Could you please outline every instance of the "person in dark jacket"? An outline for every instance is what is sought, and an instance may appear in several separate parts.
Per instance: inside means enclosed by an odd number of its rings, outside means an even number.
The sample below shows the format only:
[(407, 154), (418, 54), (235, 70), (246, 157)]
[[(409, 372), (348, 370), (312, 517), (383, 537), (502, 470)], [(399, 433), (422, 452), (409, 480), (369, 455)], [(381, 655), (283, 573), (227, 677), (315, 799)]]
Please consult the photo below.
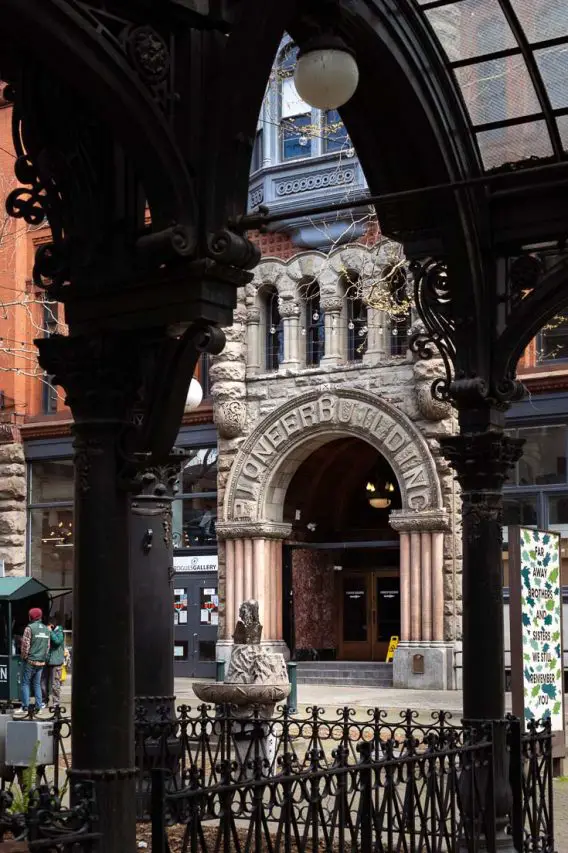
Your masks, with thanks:
[(47, 626), (42, 622), (43, 616), (41, 608), (32, 608), (29, 612), (29, 618), (30, 622), (23, 632), (20, 655), (23, 662), (21, 692), (22, 706), (24, 710), (30, 710), (30, 689), (34, 691), (35, 702), (35, 712), (39, 711), (42, 707), (42, 698), (41, 683), (42, 673), (48, 658), (50, 646), (50, 632)]
[(50, 644), (48, 656), (45, 669), (46, 683), (46, 694), (49, 706), (59, 706), (60, 702), (61, 681), (62, 669), (64, 662), (65, 651), (64, 632), (62, 626), (60, 626), (55, 618), (49, 620), (48, 627), (50, 630)]

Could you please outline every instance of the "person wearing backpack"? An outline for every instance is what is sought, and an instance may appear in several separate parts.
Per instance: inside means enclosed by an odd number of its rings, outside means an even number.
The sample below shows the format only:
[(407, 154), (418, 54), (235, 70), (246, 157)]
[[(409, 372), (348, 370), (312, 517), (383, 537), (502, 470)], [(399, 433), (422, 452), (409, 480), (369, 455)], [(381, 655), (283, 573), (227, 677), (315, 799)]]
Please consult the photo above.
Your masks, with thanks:
[(59, 626), (56, 619), (51, 619), (48, 624), (50, 632), (50, 646), (45, 668), (46, 682), (46, 694), (48, 706), (59, 706), (62, 676), (62, 672), (65, 656), (65, 651), (64, 632), (62, 626)]
[(43, 622), (43, 615), (40, 608), (30, 608), (29, 617), (30, 622), (23, 632), (20, 655), (23, 662), (21, 689), (22, 707), (24, 711), (30, 711), (30, 691), (33, 691), (35, 699), (35, 713), (43, 708), (42, 700), (41, 679), (49, 655), (50, 645), (50, 630)]

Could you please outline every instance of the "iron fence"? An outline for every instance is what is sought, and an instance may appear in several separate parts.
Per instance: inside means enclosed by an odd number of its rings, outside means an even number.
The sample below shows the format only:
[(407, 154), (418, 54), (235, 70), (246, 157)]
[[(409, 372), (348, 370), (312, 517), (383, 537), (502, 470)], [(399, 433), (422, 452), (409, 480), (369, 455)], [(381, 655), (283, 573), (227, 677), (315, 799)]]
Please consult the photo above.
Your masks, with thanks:
[[(403, 851), (407, 853), (475, 851), (494, 847), (500, 829), (511, 833), (519, 851), (534, 853), (553, 853), (552, 768), (552, 739), (549, 724), (531, 725), (523, 736), (517, 719), (465, 726), (455, 724), (450, 715), (440, 712), (424, 723), (410, 710), (393, 720), (381, 709), (362, 714), (345, 707), (332, 716), (314, 707), (306, 717), (293, 716), (284, 708), (274, 719), (264, 719), (258, 710), (249, 719), (238, 718), (229, 707), (215, 710), (204, 706), (194, 712), (183, 706), (176, 721), (136, 725), (141, 750), (151, 732), (154, 749), (145, 765), (152, 778), (151, 810), (153, 853), (170, 852), (166, 827), (178, 826), (172, 853), (242, 853), (293, 853), (297, 851)], [(508, 827), (500, 827), (496, 818), (494, 743), (506, 739), (514, 797)], [(176, 742), (176, 768), (172, 769), (172, 746)]]
[(73, 806), (64, 808), (57, 792), (45, 784), (33, 789), (24, 799), (18, 800), (12, 792), (5, 790), (0, 793), (0, 842), (10, 839), (16, 841), (25, 841), (30, 853), (42, 851), (46, 853), (96, 853), (100, 836), (96, 829), (96, 811), (93, 784), (85, 782), (74, 787), (72, 794)]

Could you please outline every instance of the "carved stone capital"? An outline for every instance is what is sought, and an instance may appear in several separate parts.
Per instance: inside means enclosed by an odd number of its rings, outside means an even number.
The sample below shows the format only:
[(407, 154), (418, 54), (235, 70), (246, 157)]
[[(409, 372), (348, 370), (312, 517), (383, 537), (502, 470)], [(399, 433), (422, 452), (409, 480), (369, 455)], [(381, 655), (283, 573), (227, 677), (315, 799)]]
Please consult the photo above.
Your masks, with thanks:
[(215, 404), (214, 409), (214, 420), (220, 434), (224, 439), (232, 439), (238, 437), (243, 433), (246, 423), (247, 408), (245, 402), (240, 400), (235, 400)]
[(284, 319), (292, 318), (300, 316), (301, 309), (298, 303), (291, 299), (283, 299), (279, 306), (279, 310), (280, 316)]
[(322, 296), (321, 301), (321, 306), (322, 310), (326, 313), (340, 313), (342, 309), (343, 305), (343, 299), (338, 296)]
[(283, 540), (290, 537), (292, 529), (292, 524), (278, 523), (268, 521), (246, 522), (233, 521), (235, 522), (219, 522), (216, 526), (217, 536), (219, 540), (233, 539), (272, 539)]
[(443, 437), (439, 440), (442, 453), (456, 472), (458, 480), (465, 494), (473, 492), (500, 492), (510, 469), (522, 455), (523, 439), (514, 439), (498, 431), (487, 430), (479, 433), (467, 433), (460, 435)]
[(260, 323), (261, 313), (259, 307), (247, 307), (246, 314), (246, 323), (252, 325), (256, 325)]
[(429, 510), (413, 512), (406, 510), (394, 510), (389, 517), (389, 524), (395, 531), (422, 532), (430, 531), (433, 532), (446, 532), (450, 531), (450, 522), (447, 511), (442, 508)]

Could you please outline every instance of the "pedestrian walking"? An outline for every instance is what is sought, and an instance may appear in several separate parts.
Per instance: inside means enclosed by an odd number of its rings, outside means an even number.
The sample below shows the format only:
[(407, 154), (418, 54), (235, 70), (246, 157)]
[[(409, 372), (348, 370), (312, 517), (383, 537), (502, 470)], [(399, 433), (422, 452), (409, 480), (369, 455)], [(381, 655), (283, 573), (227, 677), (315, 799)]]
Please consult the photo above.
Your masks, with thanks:
[(35, 702), (35, 712), (39, 711), (43, 706), (41, 684), (42, 674), (48, 658), (50, 646), (50, 632), (48, 628), (43, 622), (43, 615), (40, 608), (32, 608), (29, 612), (29, 618), (30, 622), (23, 632), (20, 655), (23, 662), (21, 688), (22, 707), (24, 711), (30, 711), (30, 691), (33, 691)]
[(60, 696), (62, 676), (62, 672), (65, 656), (65, 647), (63, 627), (58, 624), (57, 620), (54, 618), (47, 623), (50, 631), (50, 645), (45, 670), (47, 703), (49, 707), (53, 706), (58, 707), (60, 704)]

